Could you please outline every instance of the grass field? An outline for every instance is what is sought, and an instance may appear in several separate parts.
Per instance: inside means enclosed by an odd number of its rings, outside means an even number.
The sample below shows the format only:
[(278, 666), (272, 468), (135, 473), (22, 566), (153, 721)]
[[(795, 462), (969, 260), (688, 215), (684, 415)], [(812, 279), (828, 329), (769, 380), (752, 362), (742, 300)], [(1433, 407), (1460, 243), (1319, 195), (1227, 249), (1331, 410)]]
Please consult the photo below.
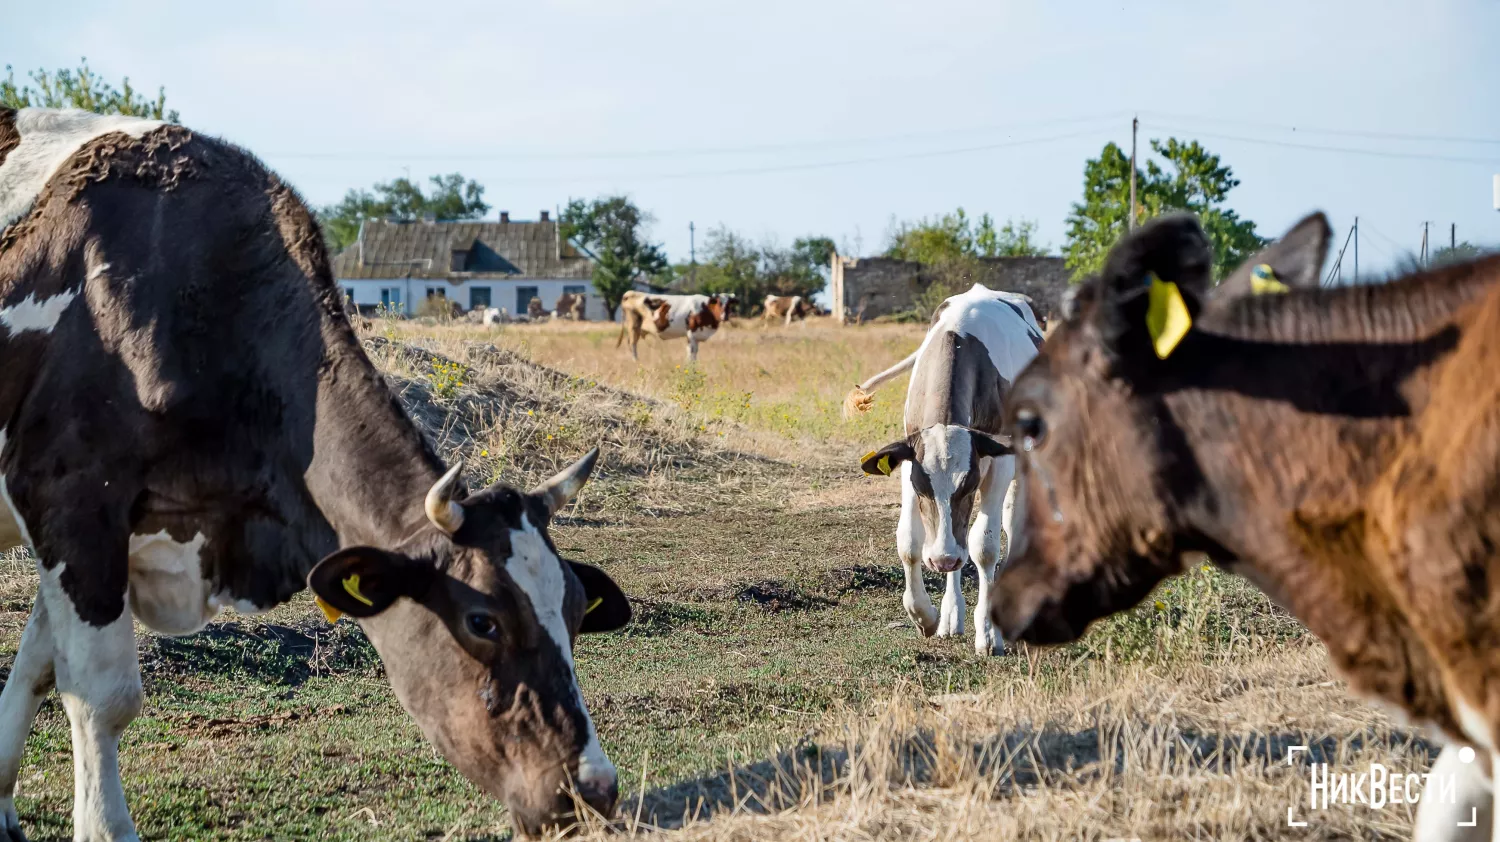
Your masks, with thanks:
[[(1201, 569), (1169, 584), (1135, 611), (1101, 624), (1080, 644), (981, 660), (968, 639), (921, 639), (903, 615), (894, 547), (897, 483), (858, 476), (857, 455), (898, 435), (903, 381), (886, 387), (870, 415), (845, 424), (838, 413), (846, 389), (914, 349), (921, 328), (882, 325), (845, 330), (817, 321), (785, 328), (741, 325), (719, 332), (688, 368), (682, 344), (644, 340), (637, 366), (606, 324), (514, 326), (500, 330), (376, 321), (364, 338), (419, 423), (476, 480), (530, 483), (603, 441), (600, 475), (553, 528), (563, 554), (605, 567), (635, 601), (636, 621), (623, 633), (583, 638), (576, 654), (583, 687), (606, 749), (623, 772), (619, 830), (671, 840), (839, 839), (844, 840), (1405, 838), (1411, 805), (1307, 807), (1308, 766), (1283, 763), (1286, 746), (1305, 745), (1334, 771), (1426, 771), (1432, 748), (1347, 694), (1327, 670), (1322, 646), (1243, 582)], [(176, 640), (141, 634), (147, 705), (121, 748), (127, 794), (144, 839), (497, 839), (509, 834), (506, 814), (445, 765), (399, 708), (361, 631), (347, 620), (330, 627), (305, 595), (263, 616), (225, 615), (201, 634)], [(67, 722), (55, 698), (47, 701), (28, 746), (17, 805), (31, 839), (70, 839), (71, 769)], [(0, 664), (12, 658), (36, 585), (30, 561), (14, 555), (0, 563)], [(1287, 827), (1289, 806), (1310, 826)]]

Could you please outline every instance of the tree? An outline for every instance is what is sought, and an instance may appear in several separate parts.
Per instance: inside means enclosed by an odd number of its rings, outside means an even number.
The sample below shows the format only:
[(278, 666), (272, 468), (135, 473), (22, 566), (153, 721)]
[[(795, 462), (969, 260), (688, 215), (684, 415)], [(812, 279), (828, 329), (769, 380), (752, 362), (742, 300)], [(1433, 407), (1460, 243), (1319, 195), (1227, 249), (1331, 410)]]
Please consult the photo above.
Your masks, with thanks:
[(1463, 241), (1454, 246), (1439, 248), (1432, 252), (1429, 264), (1435, 267), (1477, 259), (1488, 253), (1486, 249), (1475, 245), (1467, 241)]
[(477, 219), (489, 211), (489, 207), (482, 199), (484, 188), (474, 180), (465, 180), (459, 173), (431, 176), (432, 190), (424, 194), (420, 186), (405, 178), (374, 185), (373, 191), (349, 190), (341, 202), (318, 209), (318, 214), (331, 248), (336, 252), (355, 242), (362, 219), (391, 218), (407, 221), (419, 219), (428, 214), (447, 220)]
[(1049, 249), (1033, 242), (1037, 223), (1029, 220), (1008, 221), (997, 230), (989, 213), (982, 215), (975, 226), (960, 206), (955, 212), (932, 219), (924, 218), (915, 222), (904, 222), (894, 226), (888, 236), (887, 257), (909, 260), (933, 267), (979, 258), (1029, 256), (1044, 256)]
[[(1151, 150), (1171, 167), (1170, 171), (1148, 157), (1144, 169), (1137, 167), (1137, 223), (1171, 211), (1191, 211), (1198, 216), (1214, 250), (1214, 277), (1221, 278), (1267, 242), (1255, 232), (1255, 225), (1224, 206), (1229, 191), (1240, 184), (1229, 167), (1195, 141), (1185, 143), (1171, 137), (1166, 141), (1151, 140)], [(1068, 227), (1064, 250), (1067, 263), (1077, 280), (1099, 270), (1109, 249), (1128, 231), (1130, 158), (1113, 142), (1106, 145), (1098, 158), (1085, 163), (1083, 201), (1074, 204), (1067, 220)]]
[[(755, 307), (767, 294), (811, 296), (825, 288), (830, 270), (830, 256), (837, 248), (830, 237), (808, 236), (796, 239), (790, 248), (783, 248), (770, 239), (757, 245), (748, 238), (722, 225), (707, 232), (702, 261), (697, 268), (697, 279), (689, 291), (710, 294), (726, 292), (735, 294), (746, 308)], [(679, 264), (673, 271), (679, 277), (690, 275), (691, 267)]]
[(91, 71), (83, 57), (77, 70), (62, 69), (52, 73), (44, 69), (30, 72), (29, 77), (37, 87), (17, 85), (13, 68), (6, 65), (6, 78), (0, 81), (0, 107), (17, 109), (25, 107), (78, 108), (104, 114), (122, 114), (176, 123), (180, 119), (177, 110), (166, 110), (164, 88), (159, 88), (155, 101), (147, 100), (134, 90), (127, 76), (122, 81), (120, 89), (116, 89)]
[(602, 197), (591, 201), (572, 199), (562, 213), (560, 221), (562, 235), (578, 245), (594, 259), (593, 284), (603, 300), (612, 321), (624, 294), (632, 289), (637, 279), (643, 276), (658, 276), (669, 270), (669, 265), (662, 247), (645, 241), (645, 230), (654, 219), (642, 211), (624, 195)]

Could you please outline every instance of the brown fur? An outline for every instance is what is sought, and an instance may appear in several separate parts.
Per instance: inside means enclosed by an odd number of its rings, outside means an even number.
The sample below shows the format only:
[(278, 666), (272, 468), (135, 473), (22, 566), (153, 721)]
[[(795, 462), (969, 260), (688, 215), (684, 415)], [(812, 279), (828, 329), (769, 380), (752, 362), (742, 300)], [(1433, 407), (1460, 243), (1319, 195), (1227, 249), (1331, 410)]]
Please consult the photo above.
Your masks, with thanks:
[(706, 306), (691, 314), (687, 320), (687, 329), (690, 333), (705, 329), (715, 329), (721, 324), (722, 306), (717, 300), (711, 300)]
[(579, 321), (587, 320), (585, 311), (587, 300), (586, 295), (566, 293), (559, 297), (554, 312), (559, 317)]
[(12, 109), (0, 108), (0, 165), (3, 165), (9, 152), (19, 144), (20, 136), (15, 127), (16, 112)]
[[(1008, 429), (1020, 442), (1029, 431), (1043, 433), (1031, 452), (1017, 451), (1026, 481), (1029, 541), (1002, 577), (992, 607), (1003, 632), (1040, 643), (1079, 637), (1089, 622), (1137, 603), (1160, 580), (1181, 570), (1183, 553), (1203, 552), (1265, 588), (1321, 638), (1350, 684), (1465, 742), (1454, 712), (1458, 698), (1482, 712), (1493, 732), (1500, 718), (1500, 418), (1500, 257), (1412, 275), (1384, 285), (1235, 298), (1204, 307), (1205, 280), (1197, 274), (1197, 241), (1177, 220), (1146, 227), (1116, 248), (1103, 275), (1083, 287), (1077, 313), (1056, 328), (1037, 360), (1018, 378), (1007, 414)], [(1148, 270), (1179, 284), (1199, 317), (1189, 335), (1163, 362), (1146, 345), (1141, 279)]]

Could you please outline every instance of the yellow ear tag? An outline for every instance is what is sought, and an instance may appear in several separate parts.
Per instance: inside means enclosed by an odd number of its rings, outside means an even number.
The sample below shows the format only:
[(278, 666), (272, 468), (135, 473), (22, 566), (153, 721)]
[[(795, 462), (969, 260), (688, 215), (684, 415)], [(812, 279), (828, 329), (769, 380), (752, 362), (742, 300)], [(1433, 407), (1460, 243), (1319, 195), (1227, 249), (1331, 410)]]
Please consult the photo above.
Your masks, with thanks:
[(1153, 273), (1149, 290), (1149, 304), (1146, 319), (1147, 327), (1157, 356), (1161, 359), (1166, 359), (1188, 332), (1191, 326), (1191, 317), (1177, 284), (1163, 281)]
[(373, 602), (363, 595), (359, 590), (360, 578), (359, 574), (352, 574), (343, 580), (342, 584), (347, 593), (358, 601), (368, 606), (373, 607)]
[(603, 597), (595, 597), (588, 605), (585, 611), (585, 615), (589, 614), (599, 606), (603, 601)]
[(335, 608), (320, 597), (315, 597), (315, 603), (327, 619), (329, 623), (334, 623), (343, 616), (342, 612)]
[(1267, 264), (1259, 264), (1252, 270), (1251, 279), (1251, 285), (1252, 293), (1256, 295), (1267, 294), (1277, 294), (1289, 292), (1289, 287), (1277, 279), (1273, 269)]

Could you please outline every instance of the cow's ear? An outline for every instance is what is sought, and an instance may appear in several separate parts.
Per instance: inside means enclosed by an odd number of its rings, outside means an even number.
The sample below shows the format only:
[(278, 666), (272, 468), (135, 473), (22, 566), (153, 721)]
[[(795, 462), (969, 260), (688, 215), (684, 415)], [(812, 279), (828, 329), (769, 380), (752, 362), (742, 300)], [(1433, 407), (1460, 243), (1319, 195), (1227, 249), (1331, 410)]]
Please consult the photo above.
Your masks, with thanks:
[(864, 473), (873, 476), (877, 475), (890, 476), (902, 462), (916, 459), (914, 450), (909, 442), (905, 440), (899, 440), (863, 456), (861, 463), (861, 467)]
[(1009, 436), (994, 436), (976, 431), (971, 431), (971, 436), (975, 450), (980, 456), (996, 458), (1015, 454)]
[(623, 627), (631, 620), (632, 610), (627, 599), (619, 587), (602, 569), (586, 564), (569, 561), (571, 568), (583, 586), (586, 609), (579, 633), (594, 633), (614, 631)]
[(1154, 357), (1166, 359), (1188, 333), (1200, 310), (1211, 279), (1213, 250), (1195, 215), (1180, 213), (1154, 219), (1115, 245), (1107, 258), (1103, 272), (1094, 283), (1101, 302), (1094, 310), (1100, 336), (1122, 360), (1133, 362)]
[(1332, 232), (1326, 217), (1320, 212), (1305, 217), (1281, 238), (1252, 256), (1212, 291), (1214, 300), (1226, 300), (1247, 295), (1284, 292), (1292, 288), (1309, 288), (1319, 286)]
[(317, 597), (320, 606), (331, 621), (343, 613), (357, 618), (372, 617), (383, 612), (402, 596), (418, 598), (425, 594), (431, 583), (434, 572), (431, 568), (415, 563), (403, 556), (372, 547), (357, 546), (344, 549), (323, 558), (308, 575), (308, 585)]

